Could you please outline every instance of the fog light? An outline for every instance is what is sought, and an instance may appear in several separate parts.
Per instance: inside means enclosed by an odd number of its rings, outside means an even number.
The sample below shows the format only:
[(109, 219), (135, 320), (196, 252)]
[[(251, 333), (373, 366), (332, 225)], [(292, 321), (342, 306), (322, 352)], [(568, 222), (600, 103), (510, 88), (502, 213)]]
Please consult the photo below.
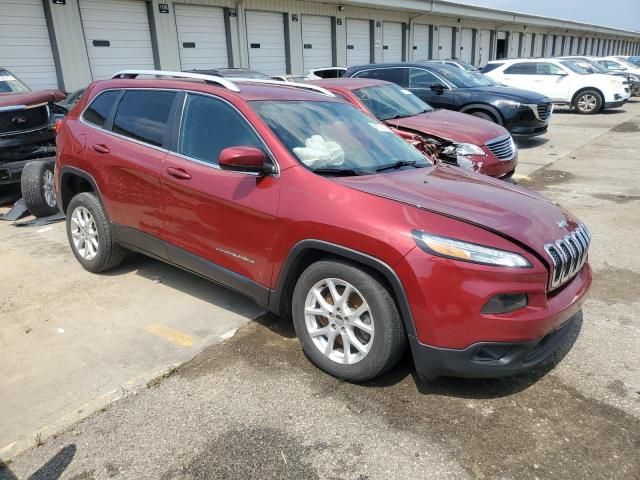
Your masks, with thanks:
[(500, 314), (509, 313), (524, 307), (527, 306), (528, 299), (526, 294), (518, 293), (514, 294), (508, 293), (496, 295), (487, 301), (482, 310), (482, 314)]

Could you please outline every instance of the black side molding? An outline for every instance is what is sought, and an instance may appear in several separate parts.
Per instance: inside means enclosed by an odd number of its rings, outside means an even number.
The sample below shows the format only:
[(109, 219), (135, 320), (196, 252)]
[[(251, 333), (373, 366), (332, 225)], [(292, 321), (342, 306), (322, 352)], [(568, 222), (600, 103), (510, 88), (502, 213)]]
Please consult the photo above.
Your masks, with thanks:
[(400, 280), (393, 269), (386, 263), (372, 256), (346, 247), (321, 240), (313, 239), (299, 241), (290, 251), (279, 275), (275, 289), (270, 292), (268, 308), (277, 313), (286, 313), (289, 309), (282, 303), (286, 297), (286, 290), (291, 272), (295, 270), (305, 251), (314, 250), (324, 252), (348, 259), (366, 266), (381, 274), (391, 286), (399, 307), (408, 336), (416, 336), (415, 326), (406, 294)]

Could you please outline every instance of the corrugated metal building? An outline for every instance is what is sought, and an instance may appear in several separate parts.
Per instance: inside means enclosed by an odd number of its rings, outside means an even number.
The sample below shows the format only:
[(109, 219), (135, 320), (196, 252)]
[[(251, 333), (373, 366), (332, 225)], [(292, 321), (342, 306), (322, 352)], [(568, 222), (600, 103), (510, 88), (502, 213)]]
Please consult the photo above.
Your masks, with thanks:
[(374, 62), (458, 58), (480, 66), (495, 58), (546, 56), (565, 54), (640, 54), (640, 33), (575, 22), (438, 1), (414, 0), (352, 0), (347, 3), (286, 0), (183, 0), (166, 2), (137, 0), (0, 0), (0, 66), (8, 68), (34, 88), (59, 87), (68, 91), (85, 86), (93, 80), (105, 78), (121, 68), (155, 68), (170, 70), (232, 66), (252, 68), (270, 74), (304, 74), (311, 68)]

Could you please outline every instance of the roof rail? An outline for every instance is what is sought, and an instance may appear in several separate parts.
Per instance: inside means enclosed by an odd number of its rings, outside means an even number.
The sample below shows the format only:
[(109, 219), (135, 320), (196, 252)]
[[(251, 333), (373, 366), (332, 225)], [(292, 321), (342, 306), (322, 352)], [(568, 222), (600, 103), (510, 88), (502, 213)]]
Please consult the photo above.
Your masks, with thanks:
[(326, 89), (320, 86), (296, 82), (289, 82), (276, 80), (264, 79), (243, 78), (239, 77), (228, 78), (229, 80), (237, 82), (253, 83), (271, 85), (278, 85), (297, 88), (301, 89), (305, 89), (317, 92), (330, 97), (336, 97), (333, 93)]
[(158, 76), (189, 79), (195, 79), (202, 80), (206, 82), (216, 84), (234, 92), (240, 92), (240, 89), (231, 80), (216, 76), (196, 73), (180, 72), (156, 70), (123, 70), (116, 73), (112, 76), (112, 79), (121, 78), (135, 78), (139, 75)]

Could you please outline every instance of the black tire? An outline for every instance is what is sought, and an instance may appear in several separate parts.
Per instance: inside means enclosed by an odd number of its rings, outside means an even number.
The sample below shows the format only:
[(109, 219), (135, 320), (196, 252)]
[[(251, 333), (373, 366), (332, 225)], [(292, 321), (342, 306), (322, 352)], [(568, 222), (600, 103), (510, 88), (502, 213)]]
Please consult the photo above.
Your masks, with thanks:
[[(77, 195), (72, 198), (67, 209), (66, 227), (69, 243), (76, 258), (83, 267), (90, 272), (97, 273), (109, 270), (119, 265), (122, 261), (124, 257), (123, 249), (115, 242), (106, 213), (99, 199), (93, 193), (85, 192)], [(81, 207), (89, 211), (93, 219), (98, 240), (97, 252), (94, 258), (88, 259), (82, 256), (75, 244), (72, 235), (72, 228), (75, 228), (74, 212)]]
[[(407, 341), (401, 318), (393, 298), (389, 291), (375, 276), (365, 269), (350, 263), (338, 260), (323, 260), (310, 265), (299, 278), (294, 290), (292, 302), (292, 314), (295, 330), (305, 353), (314, 364), (324, 371), (335, 377), (353, 382), (361, 382), (377, 377), (394, 366), (402, 356), (406, 348)], [(316, 345), (312, 339), (306, 324), (305, 315), (305, 301), (313, 286), (322, 281), (330, 278), (344, 280), (357, 289), (369, 306), (372, 316), (375, 330), (370, 348), (366, 356), (356, 363), (350, 364), (342, 364), (327, 357)]]
[(493, 123), (498, 123), (495, 117), (492, 115), (490, 113), (478, 110), (477, 110), (469, 112), (465, 112), (465, 113), (469, 113), (471, 115), (484, 119)]
[(55, 190), (51, 182), (53, 178), (54, 168), (52, 163), (48, 161), (32, 161), (25, 164), (21, 176), (21, 190), (26, 206), (30, 213), (36, 217), (44, 217), (56, 214), (59, 210), (55, 198)]
[(573, 106), (577, 113), (585, 115), (598, 113), (603, 108), (604, 102), (602, 95), (597, 91), (588, 89), (578, 92), (575, 96), (573, 102)]

